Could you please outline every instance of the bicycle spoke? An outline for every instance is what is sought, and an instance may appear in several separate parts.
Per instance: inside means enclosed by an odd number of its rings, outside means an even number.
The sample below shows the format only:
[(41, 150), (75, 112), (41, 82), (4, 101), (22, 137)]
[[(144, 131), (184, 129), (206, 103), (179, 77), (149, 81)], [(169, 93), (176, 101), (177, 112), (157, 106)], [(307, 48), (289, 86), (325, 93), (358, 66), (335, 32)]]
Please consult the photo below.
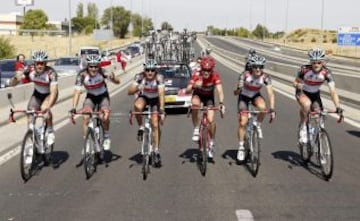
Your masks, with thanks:
[(96, 165), (95, 152), (96, 154), (95, 148), (95, 144), (94, 139), (95, 141), (94, 133), (93, 135), (92, 129), (89, 128), (88, 131), (85, 141), (84, 150), (84, 167), (86, 175), (87, 180), (88, 179), (93, 175), (96, 170)]
[(34, 131), (30, 130), (25, 134), (22, 144), (20, 161), (21, 175), (23, 180), (26, 181), (30, 179), (32, 175), (35, 161), (35, 150), (33, 136), (33, 132)]
[(323, 177), (327, 180), (331, 178), (333, 171), (333, 157), (331, 145), (329, 137), (326, 131), (322, 129), (318, 136), (319, 141), (318, 144), (319, 149), (318, 150), (318, 161), (322, 171)]

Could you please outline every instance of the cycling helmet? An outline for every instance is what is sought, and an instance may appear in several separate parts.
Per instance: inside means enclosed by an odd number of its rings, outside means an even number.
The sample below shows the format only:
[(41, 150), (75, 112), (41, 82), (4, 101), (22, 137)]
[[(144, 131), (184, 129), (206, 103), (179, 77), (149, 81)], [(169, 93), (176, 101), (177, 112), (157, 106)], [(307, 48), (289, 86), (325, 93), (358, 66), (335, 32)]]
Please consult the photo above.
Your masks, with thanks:
[(253, 55), (252, 56), (256, 54), (256, 50), (251, 48), (250, 48), (248, 52), (249, 55)]
[(213, 70), (215, 66), (215, 60), (211, 57), (205, 57), (201, 59), (200, 65), (202, 70), (209, 71)]
[(87, 65), (99, 65), (101, 61), (101, 57), (99, 55), (95, 54), (89, 54), (87, 55), (86, 56), (86, 61)]
[(34, 60), (36, 62), (46, 62), (48, 59), (48, 55), (46, 51), (40, 50), (36, 50), (38, 51), (34, 51), (32, 55), (32, 60)]
[(253, 66), (264, 66), (266, 62), (266, 61), (265, 57), (258, 55), (255, 55), (251, 56), (249, 61), (252, 67)]
[(210, 54), (212, 50), (211, 48), (204, 48), (206, 49), (202, 49), (201, 52), (201, 57), (204, 57), (210, 55)]
[(153, 59), (148, 59), (144, 64), (144, 69), (153, 69), (157, 68), (157, 62)]
[(315, 49), (310, 49), (308, 52), (308, 54), (310, 61), (320, 61), (325, 59), (325, 52), (321, 49), (317, 48)]

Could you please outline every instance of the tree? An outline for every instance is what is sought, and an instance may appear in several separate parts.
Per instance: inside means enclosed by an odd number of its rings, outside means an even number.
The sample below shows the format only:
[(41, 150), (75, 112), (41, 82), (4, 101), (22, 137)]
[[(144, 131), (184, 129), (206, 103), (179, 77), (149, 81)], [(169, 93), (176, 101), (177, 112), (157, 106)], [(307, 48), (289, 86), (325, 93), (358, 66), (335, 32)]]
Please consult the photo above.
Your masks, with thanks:
[(91, 18), (95, 18), (93, 19), (97, 20), (99, 12), (99, 11), (96, 4), (94, 3), (88, 3), (87, 8), (87, 14), (88, 12), (87, 16)]
[(77, 6), (77, 10), (76, 14), (77, 16), (75, 17), (83, 18), (84, 16), (84, 7), (83, 3), (80, 2)]
[(259, 38), (263, 38), (262, 39), (267, 37), (268, 35), (269, 37), (269, 32), (266, 27), (259, 24), (257, 24), (257, 25), (252, 33), (255, 37)]
[(173, 29), (172, 25), (169, 23), (165, 21), (166, 22), (162, 22), (161, 26), (161, 30), (168, 30)]
[[(124, 38), (127, 33), (128, 33), (128, 29), (130, 22), (131, 12), (125, 9), (124, 7), (120, 6), (115, 6), (117, 7), (112, 7), (113, 21), (113, 29), (114, 35), (119, 37), (120, 38)], [(111, 20), (111, 8), (107, 8), (104, 12), (101, 20), (101, 24), (105, 26), (109, 29), (110, 28)]]
[(10, 43), (9, 39), (6, 39), (2, 37), (0, 37), (0, 59), (9, 58), (14, 57), (15, 55), (15, 47)]
[(134, 14), (130, 17), (132, 17), (133, 31), (133, 35), (137, 37), (140, 37), (149, 32), (149, 30), (150, 30), (154, 29), (152, 19), (147, 17), (143, 18), (138, 14)]
[(24, 19), (24, 23), (21, 25), (21, 29), (36, 29), (41, 30), (46, 29), (48, 20), (48, 18), (44, 11), (40, 9), (33, 9), (35, 10), (30, 10), (26, 12)]

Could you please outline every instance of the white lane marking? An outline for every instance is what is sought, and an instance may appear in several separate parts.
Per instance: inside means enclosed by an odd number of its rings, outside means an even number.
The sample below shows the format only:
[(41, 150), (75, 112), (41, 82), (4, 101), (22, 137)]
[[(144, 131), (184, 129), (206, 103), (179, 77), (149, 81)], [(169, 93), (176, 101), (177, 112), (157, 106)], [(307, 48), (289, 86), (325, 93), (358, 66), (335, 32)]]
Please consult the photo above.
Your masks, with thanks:
[(250, 210), (239, 209), (241, 210), (237, 210), (235, 211), (237, 218), (238, 221), (254, 221), (254, 218)]
[[(21, 145), (19, 145), (0, 156), (0, 166), (8, 161), (20, 153), (21, 147)], [(111, 97), (120, 92), (126, 88), (132, 83), (132, 80), (130, 80), (130, 81), (120, 87), (114, 91), (110, 93), (110, 95)], [(69, 119), (64, 119), (64, 120), (60, 122), (55, 125), (54, 126), (55, 131), (63, 127), (69, 123), (70, 122)]]

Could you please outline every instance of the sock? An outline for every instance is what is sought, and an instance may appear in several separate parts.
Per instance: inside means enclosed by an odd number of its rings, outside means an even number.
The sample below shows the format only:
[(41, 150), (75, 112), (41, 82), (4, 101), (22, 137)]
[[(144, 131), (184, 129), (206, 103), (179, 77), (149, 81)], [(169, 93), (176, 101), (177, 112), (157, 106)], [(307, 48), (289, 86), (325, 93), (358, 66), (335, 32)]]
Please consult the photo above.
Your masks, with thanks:
[(104, 137), (105, 139), (110, 138), (110, 136), (109, 131), (104, 131)]
[(239, 147), (242, 147), (243, 149), (244, 145), (244, 141), (240, 141), (239, 143)]
[(53, 133), (54, 131), (53, 127), (52, 126), (48, 126), (47, 131), (48, 129), (48, 133)]

